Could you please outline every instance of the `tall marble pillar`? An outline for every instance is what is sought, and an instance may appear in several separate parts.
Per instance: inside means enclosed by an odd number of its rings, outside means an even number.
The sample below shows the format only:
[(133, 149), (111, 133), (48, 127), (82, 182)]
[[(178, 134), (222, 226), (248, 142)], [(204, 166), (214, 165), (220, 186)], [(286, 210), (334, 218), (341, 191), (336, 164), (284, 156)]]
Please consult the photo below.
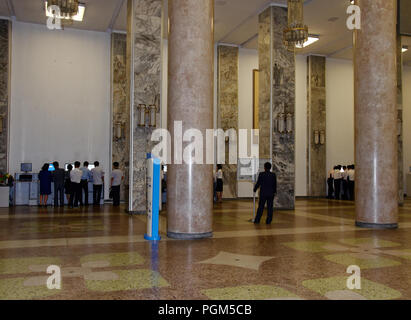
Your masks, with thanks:
[(403, 90), (402, 81), (403, 65), (403, 61), (402, 44), (401, 35), (397, 35), (397, 108), (398, 116), (397, 120), (398, 124), (398, 194), (399, 204), (401, 207), (404, 203), (404, 178), (403, 155)]
[(308, 56), (307, 59), (308, 64), (307, 83), (308, 96), (307, 113), (307, 176), (307, 190), (308, 196), (315, 197), (323, 197), (326, 193), (326, 143), (325, 139), (326, 129), (326, 91), (325, 84), (326, 58), (319, 56)]
[[(234, 128), (238, 133), (238, 68), (239, 48), (237, 47), (220, 45), (218, 48), (218, 101), (217, 128), (226, 131)], [(225, 160), (227, 160), (223, 166), (224, 198), (237, 198), (237, 164), (229, 164), (229, 149), (228, 145), (229, 141), (227, 141)]]
[(146, 125), (142, 127), (138, 126), (138, 109), (139, 105), (144, 105), (148, 107), (154, 104), (159, 111), (160, 105), (161, 77), (161, 44), (162, 36), (161, 32), (162, 22), (162, 0), (128, 0), (128, 25), (127, 48), (127, 70), (129, 79), (130, 131), (130, 166), (129, 173), (130, 189), (129, 193), (130, 197), (128, 211), (131, 213), (142, 214), (147, 212), (146, 167), (146, 161), (147, 153), (150, 153), (152, 149), (151, 134), (153, 129)]
[(286, 8), (271, 6), (259, 15), (259, 68), (260, 72), (259, 89), (260, 157), (260, 162), (271, 161), (273, 165), (273, 170), (277, 175), (278, 186), (275, 201), (275, 209), (293, 209), (295, 205), (295, 57), (294, 53), (287, 50), (283, 43), (283, 30), (287, 27), (288, 17)]
[(355, 113), (356, 196), (356, 224), (361, 227), (380, 228), (396, 228), (398, 224), (398, 174), (397, 83), (397, 48), (396, 27), (397, 11), (395, 0), (357, 0), (362, 12), (361, 30), (355, 30), (354, 45)]
[(8, 131), (9, 123), (8, 125), (9, 95), (9, 52), (10, 48), (9, 43), (10, 22), (6, 20), (0, 20), (0, 173), (3, 172), (3, 173), (7, 172), (8, 168), (7, 160), (8, 148)]
[[(182, 150), (178, 148), (178, 140), (175, 131), (184, 133), (189, 129), (197, 129), (206, 137), (206, 129), (213, 129), (213, 99), (214, 47), (213, 31), (214, 19), (214, 0), (169, 0), (168, 81), (168, 127), (170, 132), (174, 137), (172, 145), (173, 164), (169, 166), (167, 181), (167, 191), (168, 236), (172, 238), (187, 239), (194, 239), (212, 237), (213, 180), (213, 165), (199, 164), (192, 161), (188, 163), (184, 162), (180, 164), (175, 159), (181, 157)], [(183, 151), (190, 142), (183, 142), (182, 149)], [(182, 126), (182, 131), (179, 130), (178, 121)]]
[[(124, 34), (116, 33), (112, 33), (111, 38), (111, 74), (112, 106), (112, 146), (111, 150), (112, 154), (112, 162), (119, 162), (121, 170), (126, 171), (127, 169), (130, 158), (129, 150), (130, 150), (129, 142), (130, 120), (129, 122), (130, 112), (130, 106), (127, 102), (127, 71), (126, 66), (127, 44), (127, 36)], [(125, 181), (121, 190), (121, 200), (128, 200), (128, 181)]]

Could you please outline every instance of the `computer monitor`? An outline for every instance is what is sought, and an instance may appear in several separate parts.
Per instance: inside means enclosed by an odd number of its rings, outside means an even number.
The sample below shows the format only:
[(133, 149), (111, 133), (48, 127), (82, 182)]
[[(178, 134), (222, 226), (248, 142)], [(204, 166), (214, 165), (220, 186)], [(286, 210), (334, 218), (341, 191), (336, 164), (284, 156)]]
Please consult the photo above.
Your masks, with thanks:
[(55, 168), (53, 164), (51, 163), (50, 162), (48, 171), (52, 172), (55, 171)]
[(21, 163), (21, 172), (31, 172), (32, 170), (32, 163)]

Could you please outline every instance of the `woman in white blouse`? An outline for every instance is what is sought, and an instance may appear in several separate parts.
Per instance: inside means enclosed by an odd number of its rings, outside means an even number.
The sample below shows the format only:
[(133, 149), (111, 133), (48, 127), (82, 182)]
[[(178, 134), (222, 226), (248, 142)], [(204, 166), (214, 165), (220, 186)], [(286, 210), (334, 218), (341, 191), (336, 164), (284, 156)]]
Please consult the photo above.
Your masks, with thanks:
[(223, 175), (222, 166), (223, 165), (219, 164), (217, 166), (217, 171), (215, 176), (216, 178), (216, 186), (217, 200), (218, 202), (222, 202), (223, 186)]

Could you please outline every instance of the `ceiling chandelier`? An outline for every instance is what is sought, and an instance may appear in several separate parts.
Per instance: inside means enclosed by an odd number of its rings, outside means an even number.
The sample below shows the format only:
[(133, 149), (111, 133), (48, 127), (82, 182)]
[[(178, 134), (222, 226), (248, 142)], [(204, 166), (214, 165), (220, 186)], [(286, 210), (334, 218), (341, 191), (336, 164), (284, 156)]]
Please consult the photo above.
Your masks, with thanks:
[(47, 3), (47, 9), (48, 11), (50, 6), (55, 6), (59, 7), (60, 11), (60, 15), (63, 19), (67, 19), (71, 20), (74, 16), (76, 16), (79, 10), (79, 0), (48, 0)]
[(308, 27), (304, 23), (303, 4), (303, 0), (288, 0), (288, 24), (287, 28), (283, 31), (283, 40), (285, 45), (289, 51), (295, 51), (297, 47), (302, 48), (304, 44), (308, 39)]

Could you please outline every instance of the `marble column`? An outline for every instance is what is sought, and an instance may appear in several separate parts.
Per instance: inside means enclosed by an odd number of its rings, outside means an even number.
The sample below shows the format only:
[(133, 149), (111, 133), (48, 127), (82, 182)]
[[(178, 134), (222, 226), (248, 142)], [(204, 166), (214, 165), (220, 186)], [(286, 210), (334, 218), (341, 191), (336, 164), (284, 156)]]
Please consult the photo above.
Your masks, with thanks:
[(357, 0), (362, 12), (361, 30), (355, 30), (354, 45), (355, 111), (356, 201), (356, 224), (361, 227), (378, 228), (396, 228), (398, 224), (398, 169), (397, 88), (397, 44), (396, 33), (397, 9), (395, 0)]
[(403, 61), (402, 44), (401, 35), (398, 34), (397, 37), (397, 110), (398, 116), (397, 120), (398, 128), (398, 196), (400, 206), (404, 205), (404, 178), (403, 155), (403, 90), (402, 81), (403, 65)]
[[(174, 151), (178, 139), (175, 134), (175, 121), (181, 121), (183, 134), (187, 129), (195, 129), (200, 130), (205, 138), (205, 129), (213, 129), (213, 85), (214, 63), (214, 41), (213, 37), (214, 5), (214, 0), (170, 0), (169, 4), (168, 77), (168, 126), (170, 133), (174, 136), (172, 146), (173, 164), (169, 166), (167, 181), (168, 190), (167, 194), (168, 236), (172, 238), (185, 239), (194, 239), (212, 237), (213, 181), (213, 165), (181, 162), (179, 165), (174, 158), (182, 153)], [(183, 142), (183, 150), (190, 143)]]
[(271, 6), (259, 15), (259, 62), (260, 78), (259, 99), (260, 103), (259, 110), (260, 136), (260, 163), (271, 161), (273, 165), (273, 170), (277, 175), (278, 184), (275, 205), (275, 209), (293, 209), (295, 205), (295, 57), (294, 53), (287, 50), (283, 43), (283, 31), (287, 26), (288, 19), (287, 8)]
[(130, 166), (129, 173), (130, 189), (129, 194), (130, 198), (128, 210), (130, 213), (143, 214), (147, 212), (146, 167), (146, 156), (152, 149), (151, 135), (153, 128), (138, 126), (138, 107), (141, 103), (147, 106), (155, 105), (159, 113), (160, 107), (161, 77), (162, 4), (162, 0), (128, 0), (128, 26), (127, 49), (127, 70), (129, 78), (129, 86), (130, 90), (129, 94), (130, 116)]
[(8, 169), (7, 157), (8, 151), (8, 131), (9, 97), (9, 52), (10, 48), (9, 43), (9, 36), (11, 27), (9, 20), (0, 20), (0, 123), (0, 172), (6, 173)]
[(309, 197), (324, 197), (326, 193), (326, 143), (325, 139), (326, 129), (326, 90), (325, 86), (326, 62), (326, 58), (319, 56), (307, 56), (308, 65), (307, 82), (308, 97), (307, 112), (307, 176), (307, 192)]
[[(127, 71), (126, 67), (127, 45), (127, 38), (126, 34), (114, 33), (111, 36), (111, 72), (112, 108), (112, 162), (119, 162), (121, 170), (126, 171), (129, 163), (130, 158), (129, 133), (130, 123), (129, 119), (130, 115), (130, 106), (127, 102), (127, 96), (128, 92), (127, 87)], [(121, 200), (128, 200), (128, 181), (126, 180), (121, 189)]]
[[(226, 131), (234, 128), (238, 133), (238, 69), (239, 49), (238, 47), (219, 45), (218, 48), (218, 89), (217, 128)], [(225, 159), (227, 160), (223, 166), (224, 198), (237, 198), (237, 164), (229, 164), (229, 151), (228, 142), (227, 142)]]

